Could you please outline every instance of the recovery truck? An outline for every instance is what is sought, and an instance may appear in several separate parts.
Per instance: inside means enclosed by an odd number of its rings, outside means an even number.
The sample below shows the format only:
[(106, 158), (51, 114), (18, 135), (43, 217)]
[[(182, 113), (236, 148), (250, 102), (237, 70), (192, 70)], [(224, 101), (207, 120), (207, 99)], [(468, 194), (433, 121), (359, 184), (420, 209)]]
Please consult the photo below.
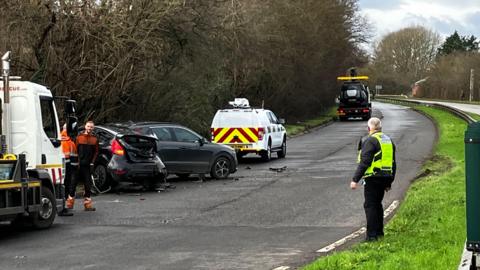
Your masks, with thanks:
[(352, 69), (350, 76), (343, 76), (337, 77), (337, 80), (341, 81), (342, 83), (340, 94), (338, 97), (339, 105), (338, 104), (337, 114), (340, 120), (340, 121), (344, 121), (351, 117), (360, 117), (364, 120), (368, 120), (371, 116), (372, 112), (372, 108), (371, 104), (370, 95), (368, 87), (364, 82), (368, 80), (368, 76), (357, 76), (356, 71)]
[[(18, 77), (10, 77), (10, 51), (2, 57), (2, 86), (0, 90), (1, 101), (0, 144), (0, 221), (11, 221), (15, 224), (30, 224), (39, 229), (44, 229), (50, 227), (54, 221), (57, 212), (63, 210), (65, 203), (63, 179), (65, 162), (61, 148), (60, 126), (54, 99), (50, 90), (44, 86), (26, 81), (20, 81)], [(75, 107), (75, 100), (65, 100), (65, 116), (69, 133), (73, 134), (76, 126)]]

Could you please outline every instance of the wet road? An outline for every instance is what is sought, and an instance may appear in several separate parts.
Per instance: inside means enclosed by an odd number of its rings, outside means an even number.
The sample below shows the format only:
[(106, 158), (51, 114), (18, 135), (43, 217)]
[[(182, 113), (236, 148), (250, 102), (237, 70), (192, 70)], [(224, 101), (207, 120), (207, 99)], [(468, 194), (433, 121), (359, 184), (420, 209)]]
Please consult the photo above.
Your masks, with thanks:
[[(366, 134), (366, 122), (360, 121), (334, 123), (288, 141), (287, 158), (264, 163), (255, 158), (249, 158), (239, 165), (239, 171), (229, 180), (203, 182), (172, 180), (177, 188), (166, 192), (107, 194), (94, 198), (97, 212), (82, 212), (79, 199), (74, 217), (58, 217), (53, 227), (49, 230), (19, 232), (13, 231), (6, 226), (0, 226), (0, 269), (272, 269), (279, 266), (299, 266), (316, 256), (315, 251), (343, 237), (364, 225), (363, 200), (363, 190), (351, 191), (348, 187), (355, 167), (357, 142), (360, 137)], [(398, 176), (392, 190), (386, 195), (385, 206), (400, 198), (417, 172), (423, 160), (430, 154), (436, 135), (434, 126), (427, 118), (404, 107), (388, 104), (374, 103), (374, 115), (383, 115), (384, 132), (392, 137), (397, 146)], [(269, 169), (287, 166), (284, 172), (276, 172)]]

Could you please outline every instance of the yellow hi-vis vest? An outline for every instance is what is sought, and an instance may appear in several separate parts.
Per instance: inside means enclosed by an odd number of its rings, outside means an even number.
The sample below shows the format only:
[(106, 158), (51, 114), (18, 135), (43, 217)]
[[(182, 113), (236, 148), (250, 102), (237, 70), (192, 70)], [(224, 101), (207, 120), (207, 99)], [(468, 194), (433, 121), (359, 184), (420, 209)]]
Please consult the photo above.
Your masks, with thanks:
[[(378, 132), (369, 136), (373, 137), (379, 141), (381, 148), (374, 156), (372, 163), (367, 169), (364, 174), (364, 178), (371, 176), (382, 176), (389, 177), (393, 176), (393, 144), (390, 138), (386, 135), (380, 132)], [(361, 149), (358, 156), (358, 162), (360, 162), (361, 154)]]

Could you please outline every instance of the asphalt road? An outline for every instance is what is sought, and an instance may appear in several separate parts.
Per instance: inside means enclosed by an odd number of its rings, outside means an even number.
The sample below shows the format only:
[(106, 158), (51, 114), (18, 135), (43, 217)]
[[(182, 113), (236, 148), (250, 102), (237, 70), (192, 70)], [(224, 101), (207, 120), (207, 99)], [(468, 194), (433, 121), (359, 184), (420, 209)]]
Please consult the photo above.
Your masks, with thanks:
[[(85, 212), (81, 210), (81, 201), (77, 200), (75, 217), (58, 217), (53, 227), (44, 231), (14, 231), (8, 226), (0, 226), (0, 269), (255, 269), (272, 269), (279, 266), (299, 266), (318, 256), (315, 251), (364, 226), (363, 190), (351, 191), (348, 185), (355, 168), (357, 142), (362, 135), (366, 135), (366, 121), (352, 121), (334, 123), (288, 141), (287, 158), (264, 163), (256, 158), (246, 159), (239, 167), (239, 171), (228, 180), (199, 182), (193, 178), (188, 181), (181, 181), (171, 178), (177, 189), (164, 192), (109, 194), (94, 197), (97, 212)], [(374, 115), (383, 115), (384, 132), (391, 135), (397, 146), (398, 176), (392, 190), (386, 195), (385, 206), (402, 197), (411, 180), (415, 177), (423, 160), (429, 156), (436, 137), (435, 127), (427, 118), (404, 107), (387, 104), (374, 103)], [(268, 169), (285, 167), (286, 171), (277, 172)]]

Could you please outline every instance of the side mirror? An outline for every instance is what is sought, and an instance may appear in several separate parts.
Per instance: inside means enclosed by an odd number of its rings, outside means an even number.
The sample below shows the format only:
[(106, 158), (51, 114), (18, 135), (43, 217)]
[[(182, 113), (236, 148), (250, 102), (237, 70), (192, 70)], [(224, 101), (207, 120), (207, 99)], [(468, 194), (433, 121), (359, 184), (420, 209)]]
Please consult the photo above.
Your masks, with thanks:
[(66, 100), (65, 103), (65, 114), (68, 116), (77, 114), (76, 113), (76, 101), (74, 100)]
[(203, 146), (205, 143), (205, 139), (204, 138), (200, 138), (196, 141), (198, 142), (200, 146)]
[(278, 122), (280, 122), (278, 123), (284, 125), (285, 123), (285, 119), (281, 118), (280, 118)]
[(66, 124), (67, 130), (67, 135), (73, 139), (78, 135), (78, 121), (77, 117), (73, 116), (69, 116), (68, 115)]

